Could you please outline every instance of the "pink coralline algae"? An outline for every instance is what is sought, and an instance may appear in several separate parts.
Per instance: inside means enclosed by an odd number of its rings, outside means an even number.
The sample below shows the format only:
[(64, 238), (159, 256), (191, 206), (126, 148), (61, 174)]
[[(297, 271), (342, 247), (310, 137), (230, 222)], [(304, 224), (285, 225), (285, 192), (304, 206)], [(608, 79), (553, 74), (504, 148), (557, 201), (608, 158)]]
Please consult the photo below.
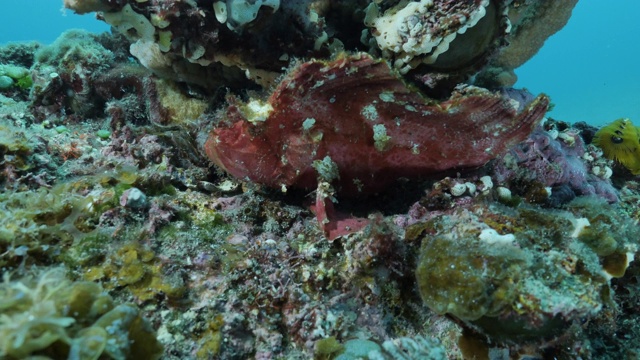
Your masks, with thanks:
[(312, 61), (301, 64), (285, 77), (266, 102), (254, 101), (244, 104), (234, 98), (229, 99), (230, 104), (209, 136), (204, 148), (210, 159), (234, 176), (273, 187), (287, 187), (316, 188), (318, 178), (332, 183), (345, 193), (375, 191), (402, 177), (419, 178), (448, 171), (480, 167), (527, 137), (547, 111), (548, 97), (540, 95), (518, 113), (518, 102), (486, 90), (470, 86), (459, 86), (449, 99), (441, 102), (424, 97), (416, 90), (406, 85), (386, 63), (365, 54), (342, 56), (332, 62)]

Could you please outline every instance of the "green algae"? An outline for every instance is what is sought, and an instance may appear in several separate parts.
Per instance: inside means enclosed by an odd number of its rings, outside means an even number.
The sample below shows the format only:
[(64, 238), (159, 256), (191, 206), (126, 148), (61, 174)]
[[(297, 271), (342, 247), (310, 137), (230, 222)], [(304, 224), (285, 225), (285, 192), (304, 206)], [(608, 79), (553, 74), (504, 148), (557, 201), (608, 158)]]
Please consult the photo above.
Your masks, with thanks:
[(163, 295), (172, 300), (178, 300), (183, 296), (186, 290), (184, 282), (178, 278), (173, 277), (165, 272), (161, 263), (153, 251), (137, 243), (131, 242), (123, 245), (114, 252), (110, 253), (105, 261), (88, 269), (84, 274), (86, 280), (97, 281), (104, 281), (104, 286), (109, 289), (120, 288), (126, 288), (140, 301), (148, 301), (159, 295)]
[(131, 304), (116, 305), (111, 297), (105, 293), (99, 284), (88, 282), (72, 282), (65, 277), (62, 269), (57, 268), (46, 271), (37, 276), (26, 276), (18, 280), (10, 280), (9, 274), (5, 273), (4, 280), (0, 285), (0, 308), (2, 312), (0, 319), (0, 357), (4, 359), (17, 359), (38, 355), (53, 358), (69, 358), (96, 359), (104, 357), (117, 359), (132, 358), (158, 359), (162, 353), (162, 348), (148, 322), (142, 318), (137, 307)]
[(421, 252), (421, 259), (417, 267), (416, 274), (421, 294), (426, 304), (438, 314), (451, 314), (463, 320), (476, 320), (484, 316), (497, 316), (515, 300), (517, 295), (514, 284), (517, 282), (522, 270), (529, 263), (526, 254), (518, 249), (496, 248), (487, 252), (479, 242), (466, 238), (454, 240), (439, 236), (424, 240)]
[[(57, 185), (49, 189), (43, 188), (32, 191), (12, 192), (0, 193), (0, 208), (4, 215), (0, 221), (0, 247), (4, 253), (13, 252), (16, 248), (24, 246), (30, 251), (39, 252), (44, 246), (55, 245), (69, 241), (73, 242), (100, 231), (94, 226), (100, 213), (96, 209), (102, 210), (116, 205), (112, 192), (101, 190), (95, 190), (85, 194), (76, 190), (79, 185), (82, 189), (82, 184), (74, 181)], [(0, 263), (5, 264), (3, 255), (0, 259)]]
[(609, 278), (623, 276), (629, 262), (629, 255), (637, 251), (640, 232), (630, 220), (602, 201), (591, 198), (582, 198), (567, 205), (568, 211), (543, 210), (535, 206), (521, 206), (515, 209), (496, 205), (473, 213), (461, 210), (438, 220), (437, 233), (424, 235), (416, 272), (416, 278), (422, 299), (435, 313), (451, 315), (499, 341), (527, 340), (552, 337), (560, 334), (576, 321), (597, 316), (604, 306), (612, 303)]
[(112, 135), (111, 131), (103, 129), (96, 131), (96, 135), (101, 139), (104, 140), (108, 140), (111, 136)]
[(33, 84), (33, 80), (27, 68), (21, 66), (10, 64), (0, 64), (0, 77), (10, 79), (10, 82), (6, 82), (4, 88), (9, 89), (15, 86), (16, 87), (22, 90), (28, 90)]
[(339, 355), (345, 351), (345, 346), (340, 343), (336, 338), (332, 336), (317, 341), (314, 346), (314, 360), (330, 360), (335, 359)]
[(218, 314), (213, 316), (211, 320), (207, 323), (207, 327), (206, 329), (200, 338), (199, 343), (199, 348), (196, 354), (199, 358), (211, 358), (216, 356), (219, 354), (223, 339), (222, 328), (224, 325), (224, 319), (222, 315)]
[[(136, 174), (137, 168), (129, 166), (120, 166), (115, 169), (103, 172), (97, 171), (98, 175), (92, 175), (60, 182), (50, 188), (42, 187), (35, 190), (12, 191), (0, 192), (0, 210), (4, 215), (0, 219), (0, 266), (14, 266), (21, 262), (26, 255), (30, 262), (45, 263), (56, 259), (70, 266), (89, 266), (99, 260), (105, 253), (104, 245), (112, 238), (114, 229), (99, 226), (101, 214), (120, 206), (119, 199), (123, 192), (132, 187), (141, 178)], [(142, 235), (140, 231), (131, 231), (124, 235), (131, 240)]]

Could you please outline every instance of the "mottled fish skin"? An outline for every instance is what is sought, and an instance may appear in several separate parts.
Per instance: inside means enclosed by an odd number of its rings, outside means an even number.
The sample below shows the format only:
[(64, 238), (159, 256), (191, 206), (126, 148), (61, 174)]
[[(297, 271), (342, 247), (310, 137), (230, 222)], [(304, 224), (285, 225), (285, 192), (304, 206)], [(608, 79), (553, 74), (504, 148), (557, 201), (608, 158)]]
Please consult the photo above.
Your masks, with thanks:
[(542, 94), (518, 113), (510, 99), (483, 89), (472, 87), (461, 88), (447, 100), (442, 102), (424, 97), (419, 91), (406, 85), (385, 61), (376, 60), (365, 53), (341, 57), (331, 62), (313, 61), (302, 64), (285, 77), (268, 100), (271, 110), (264, 121), (250, 121), (242, 110), (244, 105), (231, 104), (219, 125), (211, 131), (205, 150), (211, 160), (235, 176), (273, 187), (289, 186), (312, 189), (317, 185), (317, 174), (312, 162), (328, 157), (338, 165), (339, 173), (338, 188), (345, 193), (376, 191), (401, 178), (422, 178), (452, 170), (462, 170), (482, 166), (528, 136), (546, 113), (549, 98)]

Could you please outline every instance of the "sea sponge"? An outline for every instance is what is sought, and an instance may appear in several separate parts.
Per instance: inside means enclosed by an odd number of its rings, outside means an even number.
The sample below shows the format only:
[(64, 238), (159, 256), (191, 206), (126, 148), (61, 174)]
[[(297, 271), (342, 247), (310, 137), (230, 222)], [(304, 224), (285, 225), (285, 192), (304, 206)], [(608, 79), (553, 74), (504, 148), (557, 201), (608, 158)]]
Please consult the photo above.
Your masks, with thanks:
[[(152, 40), (156, 31), (150, 20), (145, 17), (145, 16), (134, 11), (130, 4), (126, 4), (119, 12), (107, 12), (103, 14), (104, 20), (128, 38), (132, 40), (145, 39)], [(135, 32), (130, 31), (135, 29)]]
[(110, 6), (98, 0), (63, 0), (63, 7), (73, 10), (77, 14), (83, 14), (93, 12), (102, 11), (106, 11), (110, 10)]
[(626, 168), (634, 175), (640, 175), (640, 129), (634, 126), (630, 120), (626, 118), (622, 118), (617, 120), (610, 124), (600, 129), (595, 135), (593, 139), (593, 144), (599, 147), (603, 150), (605, 157), (617, 161)]

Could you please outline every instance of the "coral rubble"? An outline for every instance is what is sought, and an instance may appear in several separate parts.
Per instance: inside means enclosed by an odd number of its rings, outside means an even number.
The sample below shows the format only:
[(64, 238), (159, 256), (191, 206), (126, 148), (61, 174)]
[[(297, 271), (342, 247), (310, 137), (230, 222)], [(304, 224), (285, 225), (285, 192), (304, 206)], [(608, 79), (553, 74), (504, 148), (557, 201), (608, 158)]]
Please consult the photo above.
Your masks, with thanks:
[(50, 45), (12, 44), (0, 49), (0, 263), (4, 281), (0, 285), (0, 358), (321, 359), (635, 358), (640, 351), (637, 309), (640, 289), (638, 261), (640, 186), (617, 144), (630, 139), (628, 122), (600, 129), (548, 118), (548, 97), (509, 88), (514, 82), (513, 70), (533, 55), (549, 35), (564, 25), (576, 1), (439, 0), (329, 1), (64, 0), (65, 6), (79, 13), (97, 12), (97, 17), (113, 26), (113, 34), (96, 35), (73, 29)]

